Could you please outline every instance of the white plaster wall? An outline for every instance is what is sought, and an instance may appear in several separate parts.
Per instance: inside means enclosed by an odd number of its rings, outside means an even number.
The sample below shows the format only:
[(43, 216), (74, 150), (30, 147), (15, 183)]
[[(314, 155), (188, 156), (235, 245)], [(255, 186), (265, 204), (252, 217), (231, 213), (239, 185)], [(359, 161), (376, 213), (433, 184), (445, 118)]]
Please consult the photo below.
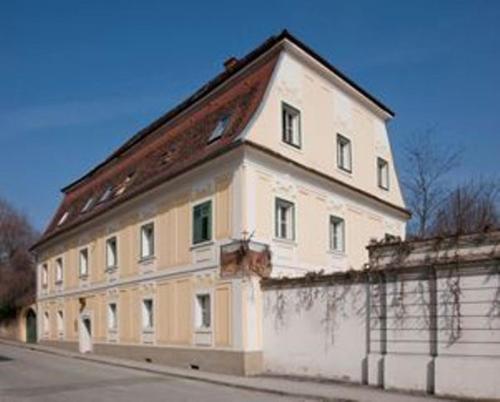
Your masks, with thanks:
[(347, 287), (308, 287), (265, 291), (263, 307), (264, 321), (264, 340), (263, 344), (264, 368), (265, 372), (293, 375), (318, 376), (357, 382), (362, 382), (366, 354), (365, 331), (365, 317), (361, 310), (364, 304), (364, 296), (363, 285), (355, 285)]

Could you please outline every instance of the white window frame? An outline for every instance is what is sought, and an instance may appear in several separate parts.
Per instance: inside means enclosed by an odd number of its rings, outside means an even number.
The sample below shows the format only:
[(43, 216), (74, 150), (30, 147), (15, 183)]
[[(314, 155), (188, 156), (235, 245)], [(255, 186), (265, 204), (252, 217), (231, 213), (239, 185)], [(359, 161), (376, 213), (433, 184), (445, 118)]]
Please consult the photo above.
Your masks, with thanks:
[(64, 260), (62, 256), (61, 257), (57, 257), (55, 260), (55, 283), (58, 284), (62, 284), (64, 279)]
[(49, 263), (43, 263), (41, 266), (41, 283), (43, 288), (46, 288), (48, 285), (49, 279), (48, 275), (49, 277), (48, 269), (49, 271), (48, 264)]
[(389, 169), (389, 163), (386, 159), (379, 157), (377, 157), (377, 177), (378, 187), (384, 190), (389, 190), (390, 186)]
[[(79, 277), (83, 279), (87, 278), (89, 274), (89, 259), (90, 261), (89, 254), (89, 249), (90, 248), (86, 247), (79, 250)], [(85, 254), (85, 259), (83, 258), (84, 256)], [(85, 264), (82, 263), (85, 262)]]
[(63, 334), (64, 332), (64, 311), (62, 310), (58, 310), (56, 316), (57, 324), (56, 322), (58, 334)]
[[(142, 299), (142, 328), (143, 332), (150, 332), (154, 331), (155, 323), (155, 316), (154, 312), (155, 308), (155, 302), (153, 297), (146, 297)], [(147, 306), (148, 302), (151, 302), (151, 311), (148, 310)]]
[[(191, 243), (192, 247), (197, 247), (209, 244), (214, 241), (215, 233), (215, 228), (216, 210), (215, 201), (214, 197), (208, 197), (197, 201), (191, 205)], [(194, 214), (195, 208), (209, 202), (211, 203), (210, 232), (210, 239), (201, 241), (195, 243), (194, 234)]]
[[(194, 323), (196, 331), (211, 331), (213, 326), (213, 301), (212, 292), (208, 290), (196, 292), (195, 297), (195, 319)], [(205, 323), (205, 313), (201, 304), (199, 300), (208, 296), (208, 327)]]
[(348, 173), (352, 173), (353, 169), (352, 147), (352, 143), (351, 139), (344, 135), (337, 132), (336, 140), (337, 158), (337, 167), (343, 171)]
[[(295, 203), (284, 198), (280, 197), (275, 197), (274, 204), (274, 233), (276, 239), (291, 241), (296, 241), (296, 207)], [(281, 212), (279, 205), (280, 203), (289, 207), (289, 214), (284, 218), (286, 219), (285, 224), (286, 225), (285, 236), (283, 232)]]
[[(337, 253), (345, 253), (346, 248), (345, 233), (346, 233), (345, 226), (345, 219), (341, 217), (333, 215), (330, 215), (328, 220), (329, 234), (329, 247), (330, 251)], [(340, 233), (335, 231), (339, 229)], [(339, 242), (339, 234), (340, 236), (340, 245)], [(340, 224), (340, 228), (336, 226)]]
[[(156, 234), (155, 233), (155, 221), (151, 221), (145, 223), (140, 226), (139, 234), (140, 248), (140, 260), (146, 260), (151, 259), (155, 257), (155, 242), (156, 244), (155, 238)], [(148, 245), (149, 253), (145, 255), (145, 230), (150, 227), (152, 227), (152, 236), (150, 239), (151, 243)]]
[[(281, 136), (282, 142), (298, 149), (302, 149), (302, 142), (301, 111), (297, 108), (285, 102), (281, 102)], [(291, 118), (291, 124), (289, 124), (288, 116), (292, 117)]]
[(49, 334), (50, 330), (50, 316), (48, 311), (45, 311), (43, 315), (43, 332), (45, 335)]
[[(117, 331), (118, 327), (118, 303), (114, 301), (113, 302), (109, 302), (107, 308), (107, 323), (108, 331), (115, 332)], [(114, 307), (114, 312), (111, 306), (113, 305)]]
[[(113, 270), (117, 268), (118, 264), (118, 237), (116, 236), (112, 236), (108, 238), (107, 238), (105, 243), (106, 253), (106, 270)], [(114, 241), (114, 252), (111, 246), (112, 241), (113, 243)], [(141, 235), (141, 243), (142, 241), (142, 233)], [(154, 236), (154, 231), (153, 233), (153, 238)], [(110, 256), (112, 256), (111, 260)]]

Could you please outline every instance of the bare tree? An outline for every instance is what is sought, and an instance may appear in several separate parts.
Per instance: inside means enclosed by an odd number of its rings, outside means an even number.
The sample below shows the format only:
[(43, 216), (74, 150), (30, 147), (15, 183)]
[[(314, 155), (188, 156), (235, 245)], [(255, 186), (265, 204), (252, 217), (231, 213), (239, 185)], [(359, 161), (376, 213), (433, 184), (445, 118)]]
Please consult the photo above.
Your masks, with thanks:
[(431, 234), (436, 236), (441, 235), (452, 235), (476, 232), (500, 227), (500, 180), (490, 180), (480, 179), (478, 180), (471, 180), (463, 184), (459, 185), (450, 193), (439, 207), (434, 221), (432, 225)]
[(15, 313), (19, 308), (31, 303), (34, 301), (36, 289), (36, 279), (34, 259), (28, 249), (36, 238), (37, 234), (25, 216), (18, 212), (4, 200), (0, 199), (0, 319)]
[(413, 220), (409, 226), (409, 236), (424, 237), (429, 236), (431, 223), (439, 207), (449, 192), (445, 182), (446, 176), (459, 165), (461, 157), (461, 151), (452, 147), (445, 147), (435, 140), (435, 133), (432, 128), (421, 134), (414, 135), (404, 148), (405, 166), (403, 172), (402, 183), (404, 187), (406, 202), (413, 214)]

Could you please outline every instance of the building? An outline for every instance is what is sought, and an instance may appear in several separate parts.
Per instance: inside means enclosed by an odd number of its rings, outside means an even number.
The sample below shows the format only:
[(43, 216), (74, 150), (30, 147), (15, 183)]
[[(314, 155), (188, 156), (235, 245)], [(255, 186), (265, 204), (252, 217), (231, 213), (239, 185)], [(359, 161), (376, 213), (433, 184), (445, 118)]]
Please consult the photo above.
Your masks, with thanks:
[(34, 247), (39, 263), (38, 314), (40, 341), (61, 347), (221, 372), (256, 373), (262, 369), (262, 311), (258, 273), (279, 276), (298, 276), (312, 270), (336, 271), (361, 268), (367, 260), (366, 246), (371, 238), (380, 238), (387, 234), (403, 236), (409, 214), (404, 207), (385, 124), (394, 116), (391, 110), (286, 31), (269, 39), (242, 59), (230, 58), (224, 64), (224, 71), (179, 105), (135, 135), (105, 161), (63, 189), (64, 198), (40, 241)]

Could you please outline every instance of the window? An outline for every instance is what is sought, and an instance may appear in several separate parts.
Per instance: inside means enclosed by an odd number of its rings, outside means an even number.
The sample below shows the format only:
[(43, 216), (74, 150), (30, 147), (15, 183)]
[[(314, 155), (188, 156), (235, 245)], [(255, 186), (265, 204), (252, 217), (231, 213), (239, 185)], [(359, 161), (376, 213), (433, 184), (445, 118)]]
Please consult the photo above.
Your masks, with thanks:
[(212, 201), (208, 201), (201, 204), (194, 206), (193, 211), (193, 244), (197, 244), (208, 241), (212, 239)]
[(48, 333), (50, 328), (49, 315), (49, 313), (48, 312), (44, 312), (43, 321), (43, 329), (44, 333)]
[(142, 315), (143, 325), (143, 329), (152, 329), (154, 325), (153, 314), (153, 300), (151, 299), (144, 299), (143, 302), (143, 311)]
[(202, 329), (207, 329), (211, 328), (211, 313), (210, 298), (210, 294), (200, 294), (196, 295), (196, 327)]
[(342, 252), (345, 251), (345, 244), (344, 237), (345, 239), (344, 221), (343, 219), (335, 216), (330, 216), (329, 228), (330, 236), (329, 234), (330, 240), (330, 250)]
[(294, 204), (285, 200), (277, 198), (275, 208), (275, 233), (277, 238), (284, 239), (293, 240), (295, 237), (295, 221)]
[(142, 225), (141, 230), (141, 259), (150, 258), (154, 256), (154, 224), (152, 223)]
[(389, 169), (388, 162), (385, 160), (381, 158), (377, 158), (378, 186), (383, 189), (388, 190), (389, 188)]
[(84, 278), (88, 276), (88, 249), (86, 248), (79, 251), (79, 271), (80, 277)]
[(282, 141), (297, 148), (301, 148), (301, 130), (300, 115), (300, 111), (282, 102)]
[(117, 264), (117, 237), (113, 237), (106, 240), (106, 265), (108, 269), (116, 268)]
[(64, 332), (64, 315), (62, 310), (59, 310), (57, 314), (57, 327), (58, 333), (60, 333)]
[(227, 115), (221, 118), (218, 122), (215, 128), (211, 134), (209, 138), (208, 143), (215, 141), (220, 138), (223, 134), (226, 128), (229, 121), (229, 116)]
[(69, 215), (69, 213), (67, 210), (60, 218), (57, 225), (59, 226), (63, 224), (67, 219)]
[(46, 287), (48, 284), (48, 266), (46, 263), (42, 265), (41, 275), (42, 285), (44, 287)]
[(55, 263), (56, 269), (56, 283), (61, 283), (63, 279), (63, 262), (62, 258), (57, 258)]
[(81, 211), (81, 213), (84, 213), (90, 210), (93, 205), (94, 201), (94, 198), (92, 197), (90, 197), (86, 202), (83, 207)]
[(351, 141), (347, 138), (339, 134), (337, 136), (337, 166), (341, 169), (348, 172), (352, 172), (352, 158)]
[(117, 304), (115, 303), (110, 303), (108, 306), (108, 329), (111, 330), (116, 330), (117, 328)]
[(106, 188), (101, 197), (99, 200), (99, 203), (105, 202), (106, 201), (111, 197), (113, 190), (112, 186), (111, 185), (107, 187)]

